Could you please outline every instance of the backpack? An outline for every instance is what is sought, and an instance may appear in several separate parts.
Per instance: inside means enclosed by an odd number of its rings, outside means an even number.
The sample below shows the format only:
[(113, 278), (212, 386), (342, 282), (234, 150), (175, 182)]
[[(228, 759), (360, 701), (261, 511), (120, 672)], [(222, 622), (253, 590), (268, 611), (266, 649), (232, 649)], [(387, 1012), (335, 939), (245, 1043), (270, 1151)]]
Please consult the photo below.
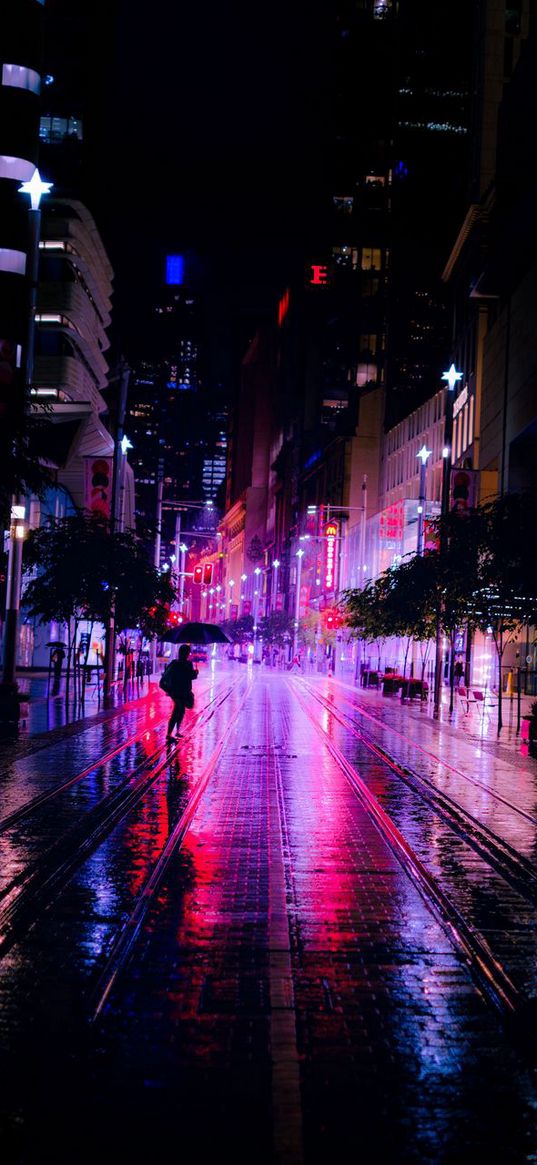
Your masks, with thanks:
[(159, 684), (159, 688), (163, 690), (167, 695), (171, 695), (171, 675), (169, 674), (170, 668), (169, 664), (165, 669), (160, 679)]

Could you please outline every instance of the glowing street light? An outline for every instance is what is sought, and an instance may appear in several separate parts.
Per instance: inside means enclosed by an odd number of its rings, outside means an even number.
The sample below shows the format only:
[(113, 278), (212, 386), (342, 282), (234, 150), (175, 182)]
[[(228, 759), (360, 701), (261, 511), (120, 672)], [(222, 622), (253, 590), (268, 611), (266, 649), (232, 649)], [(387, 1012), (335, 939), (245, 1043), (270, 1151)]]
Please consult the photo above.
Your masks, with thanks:
[[(445, 550), (445, 521), (449, 508), (449, 496), (453, 426), (453, 413), (454, 391), (457, 384), (463, 378), (463, 373), (457, 370), (453, 362), (448, 370), (443, 373), (442, 380), (447, 383), (448, 389), (444, 418), (444, 445), (442, 451), (443, 464), (441, 510), (442, 521), (440, 531), (440, 554)], [(442, 678), (442, 647), (441, 614), (439, 610), (438, 614), (436, 630), (435, 661), (434, 700), (433, 717), (439, 718), (440, 713)]]
[(416, 455), (420, 463), (419, 491), (418, 512), (417, 554), (421, 556), (423, 552), (424, 520), (424, 514), (426, 495), (426, 467), (428, 459), (432, 451), (427, 449), (425, 443)]
[(456, 370), (454, 363), (452, 363), (449, 369), (442, 374), (442, 380), (447, 382), (450, 392), (453, 392), (458, 382), (462, 379), (463, 373)]
[(53, 184), (49, 182), (42, 181), (38, 169), (36, 168), (31, 179), (23, 183), (18, 189), (19, 193), (29, 194), (31, 199), (31, 209), (35, 211), (39, 210), (41, 198), (44, 194), (49, 194)]
[(298, 634), (300, 607), (301, 576), (302, 560), (305, 553), (304, 549), (300, 548), (296, 551), (297, 564), (296, 579), (295, 608), (294, 628), (293, 647), (293, 658), (297, 656)]

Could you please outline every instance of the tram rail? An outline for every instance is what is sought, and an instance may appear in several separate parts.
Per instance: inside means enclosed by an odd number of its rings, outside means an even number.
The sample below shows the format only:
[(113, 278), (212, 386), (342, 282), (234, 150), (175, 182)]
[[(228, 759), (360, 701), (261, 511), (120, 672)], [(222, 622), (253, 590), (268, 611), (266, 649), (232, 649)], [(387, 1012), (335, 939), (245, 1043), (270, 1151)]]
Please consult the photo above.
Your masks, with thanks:
[[(154, 752), (132, 769), (114, 789), (83, 814), (81, 820), (64, 832), (53, 844), (19, 872), (3, 889), (0, 898), (0, 958), (17, 942), (37, 916), (50, 902), (56, 892), (61, 890), (73, 874), (100, 845), (115, 827), (129, 815), (156, 781), (177, 749), (176, 742), (163, 741)], [(234, 690), (232, 685), (225, 685), (201, 710), (193, 724), (193, 729), (201, 727), (209, 721)], [(31, 808), (28, 804), (26, 817), (38, 811), (41, 806)], [(77, 779), (84, 779), (80, 773)], [(183, 743), (188, 740), (188, 733)]]
[[(294, 684), (293, 689), (299, 704), (365, 810), (373, 819), (413, 883), (435, 914), (453, 945), (463, 957), (473, 978), (489, 1001), (506, 1018), (521, 1019), (527, 1012), (532, 1003), (516, 985), (481, 933), (469, 922), (441, 886), (439, 878), (428, 869), (355, 768), (331, 739), (304, 698), (305, 692), (312, 697), (348, 730), (353, 726), (348, 723), (349, 718), (340, 713), (311, 686), (301, 682), (300, 689)], [(399, 776), (403, 775), (399, 764), (375, 746), (372, 750), (378, 760)], [(366, 748), (371, 748), (362, 733), (354, 729), (355, 736), (359, 736)], [(494, 834), (486, 838), (490, 850), (494, 848)], [(491, 857), (480, 851), (481, 858), (489, 862)], [(472, 844), (469, 834), (463, 834), (464, 840)], [(504, 860), (503, 845), (497, 859)], [(463, 829), (461, 816), (459, 835)]]

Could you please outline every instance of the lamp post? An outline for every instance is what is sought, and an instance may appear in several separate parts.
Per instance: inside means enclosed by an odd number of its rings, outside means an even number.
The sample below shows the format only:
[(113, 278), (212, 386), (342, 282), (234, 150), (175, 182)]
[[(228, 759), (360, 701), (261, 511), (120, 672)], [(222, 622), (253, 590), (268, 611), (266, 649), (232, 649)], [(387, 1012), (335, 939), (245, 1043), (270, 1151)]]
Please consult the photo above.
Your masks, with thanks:
[(274, 608), (274, 598), (277, 593), (277, 571), (280, 565), (280, 561), (278, 559), (274, 559), (272, 565), (271, 583), (270, 602), (270, 611), (272, 612)]
[(188, 550), (188, 546), (184, 542), (180, 542), (178, 547), (180, 552), (179, 584), (179, 609), (181, 614), (183, 613), (184, 599), (185, 565), (186, 563), (186, 554)]
[(300, 547), (296, 552), (297, 563), (296, 574), (295, 614), (294, 623), (293, 650), (293, 660), (297, 654), (300, 605), (301, 575), (302, 561), (305, 551)]
[(257, 653), (257, 624), (259, 605), (259, 580), (262, 573), (260, 566), (259, 567), (254, 568), (254, 607), (253, 618), (254, 622), (253, 626), (254, 638), (254, 661)]
[(416, 455), (420, 462), (418, 514), (417, 551), (418, 556), (423, 556), (424, 528), (424, 521), (426, 494), (426, 469), (427, 461), (432, 451), (427, 449), (425, 443)]
[[(27, 530), (25, 521), (26, 505), (23, 497), (17, 495), (13, 500), (11, 511), (10, 534), (6, 588), (6, 604), (4, 638), (3, 682), (12, 684), (15, 680), (19, 613), (22, 576), (22, 549)], [(30, 195), (31, 203), (28, 213), (28, 254), (26, 272), (28, 280), (28, 313), (26, 343), (24, 355), (24, 392), (29, 394), (33, 379), (35, 324), (37, 301), (41, 214), (40, 205), (41, 197), (50, 192), (53, 184), (42, 181), (36, 167), (31, 180), (22, 184), (18, 192)]]
[[(443, 554), (445, 550), (446, 538), (444, 520), (447, 516), (449, 509), (449, 501), (453, 424), (453, 411), (454, 391), (457, 384), (462, 378), (462, 372), (456, 370), (453, 362), (450, 367), (442, 376), (448, 387), (444, 418), (443, 472), (442, 483), (441, 514), (441, 527), (439, 553)], [(437, 614), (435, 654), (434, 702), (433, 713), (434, 718), (438, 719), (440, 715), (442, 676), (442, 613), (439, 607)]]

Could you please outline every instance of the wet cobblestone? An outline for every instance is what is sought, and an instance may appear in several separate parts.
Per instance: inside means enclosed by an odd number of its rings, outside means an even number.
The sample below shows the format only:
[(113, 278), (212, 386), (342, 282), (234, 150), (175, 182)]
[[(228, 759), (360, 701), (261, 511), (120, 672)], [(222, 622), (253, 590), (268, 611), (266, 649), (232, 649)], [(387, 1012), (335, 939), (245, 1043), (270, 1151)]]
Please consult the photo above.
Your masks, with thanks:
[[(6, 1159), (17, 1165), (76, 1165), (87, 1160), (145, 1162), (176, 1150), (206, 1163), (218, 1157), (315, 1165), (322, 1160), (357, 1159), (449, 1165), (471, 1158), (474, 1165), (498, 1160), (513, 1165), (537, 1161), (537, 1098), (533, 1068), (475, 985), (460, 954), (360, 802), (311, 722), (314, 702), (305, 711), (285, 676), (256, 674), (240, 711), (241, 685), (191, 740), (185, 740), (148, 792), (84, 862), (0, 963), (0, 1066), (6, 1082), (1, 1098)], [(442, 840), (439, 828), (389, 777), (380, 760), (366, 760), (352, 734), (317, 707), (318, 722), (374, 789), (410, 840), (473, 919), (486, 928), (487, 939), (507, 962), (516, 944), (521, 969), (534, 963), (534, 910), (513, 891), (501, 891), (496, 875), (483, 878), (482, 859)], [(97, 1023), (89, 1023), (95, 991), (121, 929), (233, 716), (238, 713), (186, 835), (164, 873), (127, 962), (121, 969)], [(15, 864), (49, 844), (54, 831), (74, 819), (82, 821), (94, 797), (138, 760), (140, 745), (134, 745), (81, 793), (63, 796), (61, 814), (38, 813), (31, 830), (13, 828), (6, 837)], [(72, 756), (57, 738), (43, 754), (43, 787), (85, 765), (144, 722), (142, 706), (133, 723), (113, 718), (99, 744), (100, 724), (82, 735)], [(26, 774), (19, 758), (14, 804), (39, 789), (38, 754)], [(153, 706), (156, 726), (167, 709), (163, 700)]]

